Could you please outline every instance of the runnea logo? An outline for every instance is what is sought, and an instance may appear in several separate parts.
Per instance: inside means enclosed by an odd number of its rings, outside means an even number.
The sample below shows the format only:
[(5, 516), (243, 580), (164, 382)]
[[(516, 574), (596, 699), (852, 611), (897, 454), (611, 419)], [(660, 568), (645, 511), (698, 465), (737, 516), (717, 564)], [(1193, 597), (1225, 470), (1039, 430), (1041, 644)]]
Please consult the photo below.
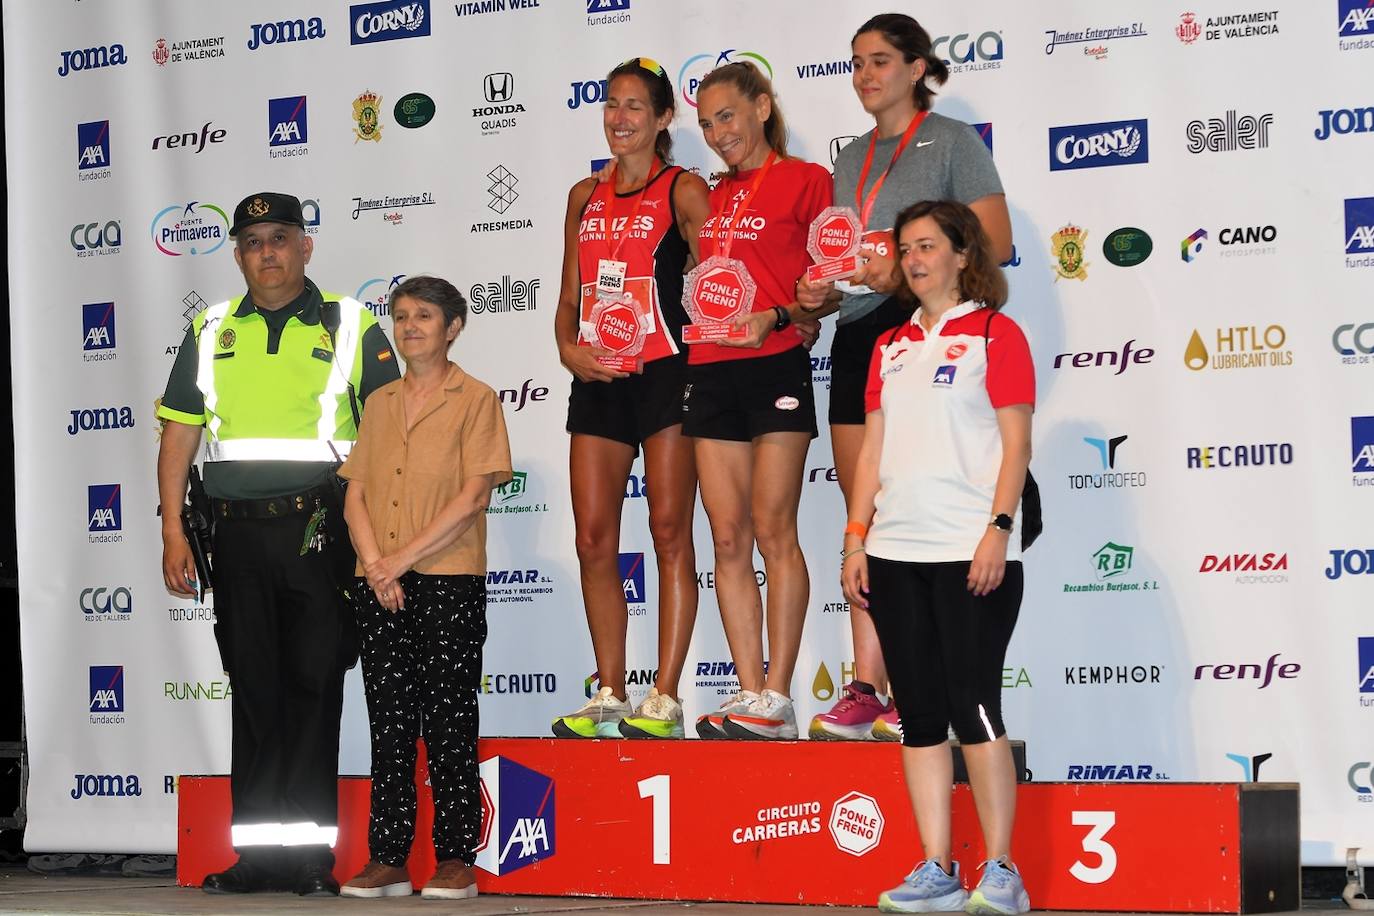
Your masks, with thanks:
[(496, 756), (483, 761), (479, 766), (482, 823), (474, 865), (493, 875), (503, 875), (555, 855), (555, 783), (552, 778), (504, 757)]

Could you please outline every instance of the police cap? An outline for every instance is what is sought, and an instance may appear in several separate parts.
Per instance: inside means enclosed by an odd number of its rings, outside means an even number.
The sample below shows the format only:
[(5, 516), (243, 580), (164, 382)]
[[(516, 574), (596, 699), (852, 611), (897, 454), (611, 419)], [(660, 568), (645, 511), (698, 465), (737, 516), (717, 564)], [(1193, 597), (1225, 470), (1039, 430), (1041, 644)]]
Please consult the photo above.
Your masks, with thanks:
[(288, 224), (304, 228), (305, 224), (301, 204), (297, 197), (287, 194), (271, 192), (261, 192), (247, 197), (240, 202), (234, 212), (234, 222), (229, 231), (230, 238), (234, 237), (243, 229), (251, 225), (264, 222)]

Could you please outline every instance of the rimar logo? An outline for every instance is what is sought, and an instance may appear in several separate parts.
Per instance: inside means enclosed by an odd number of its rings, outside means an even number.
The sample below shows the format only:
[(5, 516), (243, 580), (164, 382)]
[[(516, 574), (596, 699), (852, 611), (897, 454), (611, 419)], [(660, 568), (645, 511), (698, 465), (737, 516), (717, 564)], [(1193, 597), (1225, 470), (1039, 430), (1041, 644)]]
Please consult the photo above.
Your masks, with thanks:
[(710, 53), (701, 53), (689, 57), (680, 69), (678, 76), (678, 85), (683, 99), (692, 109), (697, 107), (697, 92), (701, 82), (710, 71), (725, 64), (746, 61), (753, 64), (771, 80), (773, 76), (773, 68), (764, 56), (754, 51), (735, 49), (727, 49), (714, 54)]
[(482, 822), (474, 865), (494, 875), (503, 875), (552, 856), (556, 850), (555, 781), (550, 777), (507, 758), (496, 756), (483, 761), (479, 766)]

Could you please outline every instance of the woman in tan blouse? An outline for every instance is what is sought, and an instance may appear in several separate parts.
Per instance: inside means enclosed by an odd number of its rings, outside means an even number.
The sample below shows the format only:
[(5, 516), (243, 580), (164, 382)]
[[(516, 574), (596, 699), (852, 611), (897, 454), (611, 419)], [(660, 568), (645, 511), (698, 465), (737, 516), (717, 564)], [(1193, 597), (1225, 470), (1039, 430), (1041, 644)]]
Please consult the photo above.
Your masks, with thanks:
[(466, 300), (449, 282), (433, 277), (410, 277), (390, 297), (396, 347), (407, 368), (404, 377), (377, 390), (367, 402), (357, 441), (339, 474), (349, 480), (344, 513), (358, 558), (355, 596), (371, 734), (372, 786), (369, 837), (371, 860), (341, 891), (345, 897), (408, 896), (413, 890), (405, 866), (414, 832), (416, 739), (424, 735), (435, 805), (433, 840), (439, 868), (421, 893), (423, 897), (466, 898), (478, 893), (472, 869), (481, 816), (477, 764), (478, 707), (476, 695), (485, 638), (486, 511), (493, 488), (513, 478), (506, 430), (497, 393), (448, 360), (448, 349), (466, 324)]

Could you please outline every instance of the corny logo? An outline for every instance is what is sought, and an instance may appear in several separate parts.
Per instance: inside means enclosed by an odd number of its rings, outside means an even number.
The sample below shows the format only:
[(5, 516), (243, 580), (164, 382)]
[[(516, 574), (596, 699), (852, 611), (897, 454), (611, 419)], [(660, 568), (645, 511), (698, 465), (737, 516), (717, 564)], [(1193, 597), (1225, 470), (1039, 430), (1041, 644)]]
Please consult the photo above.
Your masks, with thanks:
[(771, 80), (773, 76), (773, 70), (768, 60), (757, 52), (737, 49), (726, 49), (717, 54), (705, 53), (690, 56), (682, 66), (678, 75), (678, 85), (683, 99), (692, 109), (697, 107), (697, 92), (703, 77), (712, 70), (725, 64), (746, 61), (752, 63), (766, 76)]
[(388, 1), (350, 6), (350, 43), (354, 45), (409, 38), (430, 36), (430, 0), (414, 0), (407, 2)]
[(482, 825), (476, 848), (474, 865), (493, 875), (503, 875), (555, 855), (555, 783), (553, 779), (507, 758), (496, 756), (481, 762), (479, 768)]
[(1148, 150), (1148, 119), (1129, 120), (1093, 123), (1049, 128), (1049, 166), (1051, 171), (1147, 163), (1149, 159)]
[(219, 249), (228, 237), (229, 218), (221, 208), (214, 204), (191, 201), (185, 204), (173, 204), (158, 212), (151, 223), (151, 237), (159, 251), (166, 255), (173, 256), (210, 254)]

